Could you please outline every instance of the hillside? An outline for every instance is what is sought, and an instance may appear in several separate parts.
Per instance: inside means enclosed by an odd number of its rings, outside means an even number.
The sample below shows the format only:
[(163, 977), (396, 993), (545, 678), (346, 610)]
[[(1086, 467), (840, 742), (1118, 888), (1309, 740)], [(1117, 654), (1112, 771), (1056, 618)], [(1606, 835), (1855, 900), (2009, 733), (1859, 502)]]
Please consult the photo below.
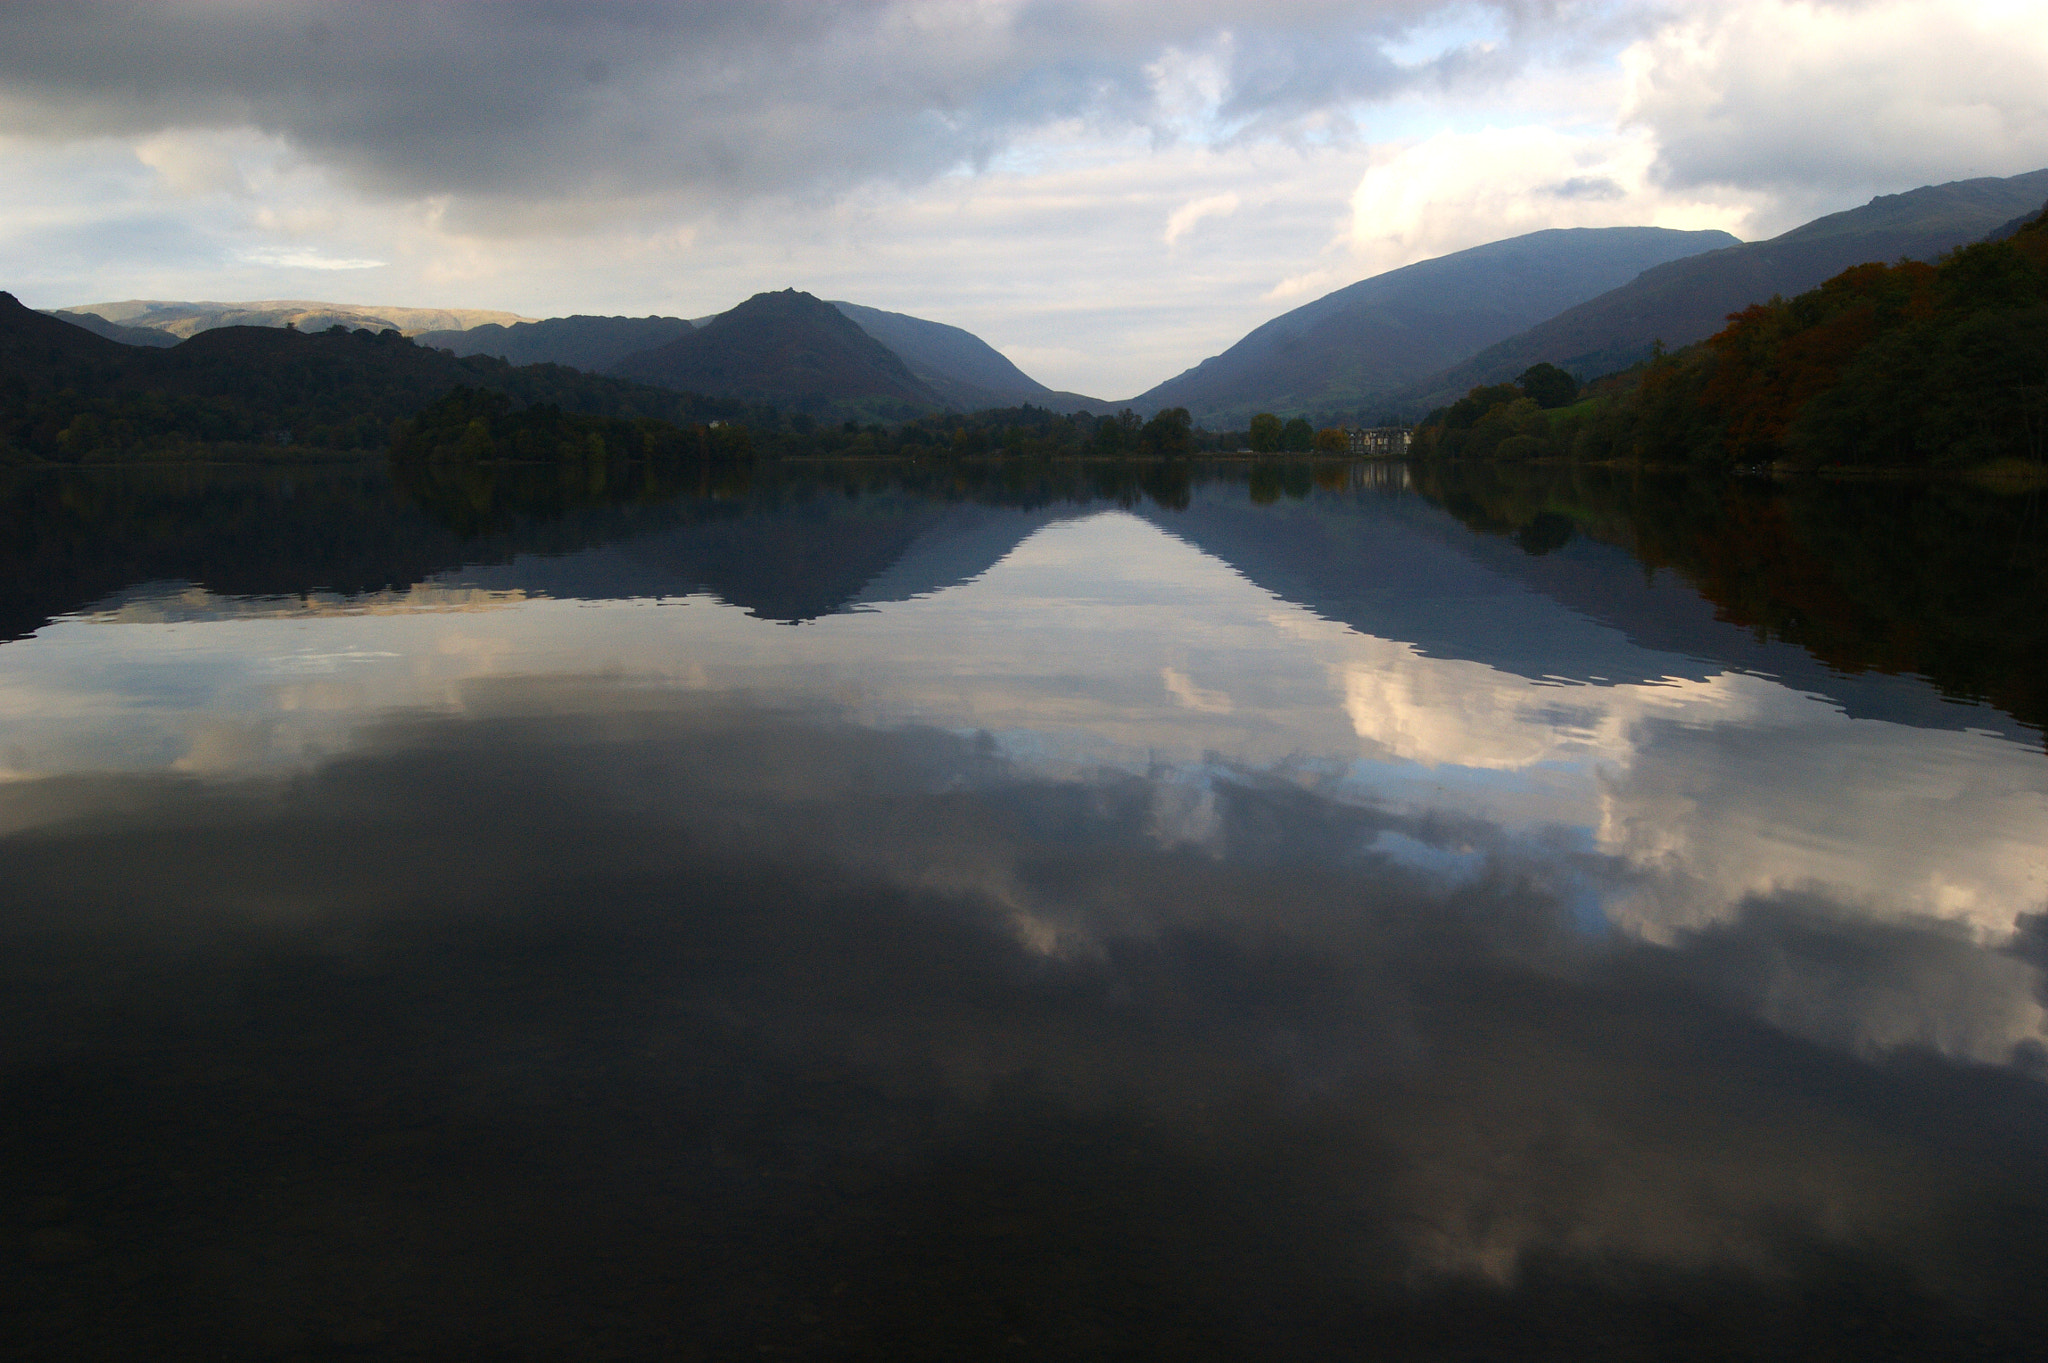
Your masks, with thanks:
[(424, 332), (413, 338), (421, 345), (448, 350), (459, 356), (492, 355), (516, 365), (539, 363), (561, 364), (599, 374), (633, 354), (665, 344), (691, 331), (691, 323), (679, 318), (658, 316), (636, 317), (575, 315), (532, 322), (485, 323), (467, 328)]
[(1877, 198), (1860, 208), (1829, 215), (1776, 237), (1657, 266), (1633, 280), (1556, 315), (1418, 383), (1401, 393), (1403, 407), (1419, 410), (1453, 400), (1475, 386), (1505, 382), (1537, 362), (1550, 361), (1586, 378), (1621, 369), (1648, 357), (1657, 340), (1674, 349), (1718, 332), (1731, 315), (1756, 302), (1806, 292), (1851, 266), (1873, 261), (1932, 260), (1949, 250), (2013, 226), (2048, 200), (2048, 169), (2020, 176), (1960, 181)]
[(958, 327), (842, 301), (830, 303), (871, 336), (903, 359), (911, 372), (953, 406), (966, 412), (1030, 405), (1065, 413), (1081, 410), (1107, 411), (1111, 404), (1087, 396), (1049, 389), (1023, 372), (1003, 354), (972, 333)]
[(103, 337), (123, 344), (165, 348), (178, 344), (181, 338), (168, 332), (151, 328), (127, 326), (111, 322), (95, 313), (57, 310), (46, 314)]
[(1527, 234), (1396, 269), (1341, 289), (1265, 323), (1227, 350), (1130, 401), (1142, 413), (1183, 405), (1210, 428), (1242, 428), (1258, 410), (1286, 415), (1354, 411), (1560, 311), (1612, 288), (1661, 263), (1736, 243), (1727, 233), (1627, 227), (1551, 230)]
[(1859, 263), (1804, 294), (1750, 305), (1706, 341), (1594, 384), (1591, 398), (1550, 411), (1530, 384), (1479, 386), (1437, 413), (1417, 432), (1415, 450), (1424, 457), (1512, 460), (1568, 455), (1574, 459), (1726, 467), (1764, 465), (1963, 469), (1990, 466), (2039, 473), (2044, 456), (2041, 356), (2048, 353), (2048, 212), (2001, 240), (1970, 244), (1933, 265), (1913, 260)]
[(168, 349), (127, 346), (24, 306), (0, 292), (0, 462), (133, 457), (171, 453), (207, 443), (255, 443), (333, 449), (384, 449), (393, 425), (462, 386), (501, 392), (521, 406), (545, 402), (582, 415), (681, 422), (738, 415), (740, 407), (555, 366), (515, 367), (485, 356), (459, 358), (416, 345), (393, 332), (336, 329), (315, 333), (263, 327), (214, 328)]
[(323, 331), (334, 324), (377, 331), (389, 328), (407, 335), (439, 330), (461, 330), (489, 323), (505, 325), (534, 320), (505, 311), (360, 305), (303, 300), (264, 300), (247, 302), (126, 300), (75, 305), (62, 311), (93, 314), (115, 325), (162, 331), (180, 339), (226, 326), (294, 327), (303, 331)]
[(761, 293), (676, 340), (626, 358), (610, 370), (615, 375), (675, 389), (794, 408), (816, 415), (873, 419), (907, 416), (948, 406), (946, 398), (912, 372), (902, 359), (832, 305), (791, 288), (778, 293)]

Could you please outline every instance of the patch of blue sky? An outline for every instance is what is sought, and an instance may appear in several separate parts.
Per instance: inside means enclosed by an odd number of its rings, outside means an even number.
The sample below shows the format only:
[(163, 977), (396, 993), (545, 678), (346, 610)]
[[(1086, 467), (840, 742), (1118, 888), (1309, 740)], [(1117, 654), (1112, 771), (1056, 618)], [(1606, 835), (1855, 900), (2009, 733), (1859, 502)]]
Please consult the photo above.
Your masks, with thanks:
[(1590, 936), (1608, 936), (1614, 929), (1606, 905), (1616, 886), (1617, 863), (1613, 857), (1599, 849), (1592, 827), (1551, 825), (1531, 839), (1537, 854), (1551, 870), (1553, 891), (1577, 931)]
[(1382, 44), (1382, 49), (1391, 60), (1411, 68), (1423, 67), (1450, 53), (1483, 45), (1499, 45), (1507, 40), (1506, 26), (1500, 10), (1476, 5), (1457, 5), (1440, 11), (1430, 19), (1407, 30), (1399, 39)]
[(1523, 795), (1554, 790), (1559, 779), (1589, 779), (1596, 764), (1592, 759), (1539, 761), (1511, 768), (1497, 768), (1367, 757), (1352, 762), (1344, 776), (1348, 785), (1379, 791), (1415, 788), (1439, 790), (1452, 786), (1488, 795)]
[(71, 212), (128, 203), (154, 190), (158, 174), (139, 159), (130, 145), (122, 141), (102, 140), (63, 148), (2, 143), (14, 171), (0, 187), (0, 206), (13, 212), (27, 206), (56, 206)]
[(1611, 885), (1601, 871), (1609, 861), (1595, 849), (1591, 828), (1549, 826), (1530, 839), (1481, 847), (1430, 842), (1393, 829), (1381, 829), (1362, 851), (1427, 878), (1444, 892), (1479, 882), (1494, 872), (1503, 858), (1526, 865), (1532, 861), (1541, 867), (1537, 878), (1552, 895), (1573, 929), (1588, 937), (1606, 937), (1614, 931), (1606, 906)]
[(1142, 155), (1152, 147), (1152, 133), (1140, 128), (1127, 129), (1112, 135), (1082, 135), (1080, 128), (1063, 123), (1007, 141), (980, 161), (961, 160), (952, 173), (959, 175), (989, 174), (1025, 178), (1048, 174), (1072, 175), (1085, 170), (1089, 161), (1107, 167), (1123, 164)]
[(167, 268), (210, 270), (228, 263), (232, 255), (217, 239), (182, 216), (152, 211), (128, 213), (95, 220), (32, 226), (0, 237), (0, 267), (17, 286), (25, 304), (40, 307), (70, 306), (105, 294), (109, 287), (105, 264), (112, 259), (130, 263), (140, 273)]
[(1435, 881), (1445, 889), (1477, 881), (1485, 872), (1489, 859), (1486, 851), (1469, 848), (1454, 848), (1428, 843), (1392, 829), (1381, 829), (1364, 850), (1369, 854), (1379, 856), (1400, 867), (1419, 872)]

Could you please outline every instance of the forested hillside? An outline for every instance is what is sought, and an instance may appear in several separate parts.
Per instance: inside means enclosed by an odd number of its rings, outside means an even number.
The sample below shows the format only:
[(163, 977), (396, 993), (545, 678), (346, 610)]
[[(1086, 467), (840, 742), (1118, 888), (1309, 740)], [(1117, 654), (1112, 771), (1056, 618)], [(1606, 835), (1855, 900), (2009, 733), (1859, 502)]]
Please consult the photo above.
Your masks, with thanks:
[(742, 405), (588, 374), (552, 365), (515, 367), (485, 356), (458, 358), (416, 345), (394, 332), (334, 329), (313, 334), (263, 326), (212, 329), (167, 350), (123, 345), (22, 306), (11, 295), (0, 293), (0, 462), (76, 462), (107, 458), (175, 457), (203, 446), (237, 445), (371, 451), (386, 448), (395, 422), (411, 416), (460, 386), (497, 391), (515, 406), (547, 404), (582, 415), (683, 424), (740, 415)]
[(1921, 468), (1979, 466), (2006, 460), (2040, 463), (2048, 453), (2048, 212), (2001, 240), (1973, 243), (1930, 265), (1912, 261), (1859, 264), (1797, 297), (1752, 304), (1701, 345), (1664, 355), (1599, 385), (1584, 402), (1535, 393), (1528, 382), (1477, 387), (1458, 402), (1431, 415), (1418, 434), (1417, 449), (1425, 455), (1511, 459), (1548, 456), (1718, 465), (1789, 464)]

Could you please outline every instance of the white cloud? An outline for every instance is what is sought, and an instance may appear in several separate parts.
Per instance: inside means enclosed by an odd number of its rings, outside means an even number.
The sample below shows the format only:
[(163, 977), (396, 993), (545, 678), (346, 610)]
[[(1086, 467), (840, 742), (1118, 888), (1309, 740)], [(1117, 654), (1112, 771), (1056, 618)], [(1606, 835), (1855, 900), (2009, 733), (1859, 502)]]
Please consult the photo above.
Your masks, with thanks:
[(1880, 0), (1862, 4), (1803, 3), (1798, 0), (1747, 0), (1739, 4), (1704, 5), (1621, 54), (1630, 84), (1622, 121), (1654, 138), (1658, 179), (1678, 187), (1725, 185), (1786, 195), (1800, 218), (1816, 203), (1975, 176), (2016, 174), (2048, 166), (2048, 27), (2037, 4)]
[(1387, 149), (1365, 173), (1352, 195), (1348, 244), (1354, 264), (1366, 275), (1505, 237), (1550, 228), (1640, 225), (1687, 229), (1716, 228), (1739, 232), (1747, 213), (1740, 199), (1665, 190), (1654, 184), (1651, 169), (1659, 150), (1645, 134), (1573, 133), (1533, 124), (1465, 133), (1448, 131), (1412, 144)]
[(379, 260), (327, 256), (311, 250), (259, 250), (248, 252), (244, 258), (251, 263), (289, 269), (305, 269), (321, 271), (347, 271), (382, 268), (387, 262)]
[(136, 159), (157, 173), (160, 182), (170, 194), (185, 197), (219, 194), (246, 195), (251, 190), (232, 149), (222, 144), (222, 138), (166, 132), (144, 138), (135, 144)]
[(1202, 197), (1184, 204), (1169, 216), (1162, 239), (1169, 249), (1205, 218), (1230, 216), (1240, 207), (1241, 199), (1234, 191)]

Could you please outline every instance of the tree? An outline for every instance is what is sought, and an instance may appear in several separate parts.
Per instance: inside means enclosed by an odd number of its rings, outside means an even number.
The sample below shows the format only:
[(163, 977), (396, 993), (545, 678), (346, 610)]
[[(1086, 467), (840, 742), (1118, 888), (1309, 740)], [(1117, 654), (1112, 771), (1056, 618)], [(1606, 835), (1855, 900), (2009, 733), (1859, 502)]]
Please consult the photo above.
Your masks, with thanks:
[(1280, 444), (1281, 449), (1291, 452), (1307, 452), (1313, 447), (1314, 429), (1304, 417), (1297, 416), (1288, 420), (1282, 429)]
[(1138, 446), (1142, 421), (1133, 409), (1126, 407), (1114, 416), (1104, 416), (1098, 420), (1094, 440), (1096, 452), (1104, 454), (1118, 454), (1130, 452)]
[(1577, 380), (1565, 370), (1547, 362), (1540, 362), (1523, 372), (1516, 381), (1522, 392), (1542, 409), (1554, 409), (1569, 406), (1577, 399), (1579, 388)]
[(1187, 409), (1177, 407), (1163, 410), (1143, 426), (1141, 434), (1143, 447), (1147, 453), (1166, 456), (1181, 456), (1191, 453), (1194, 447), (1191, 415)]
[(1330, 427), (1316, 431), (1313, 440), (1313, 449), (1320, 453), (1344, 453), (1349, 451), (1350, 445), (1349, 433), (1341, 427)]
[(1249, 446), (1254, 452), (1271, 453), (1279, 451), (1281, 447), (1283, 425), (1279, 417), (1271, 413), (1260, 413), (1252, 417), (1249, 428)]

